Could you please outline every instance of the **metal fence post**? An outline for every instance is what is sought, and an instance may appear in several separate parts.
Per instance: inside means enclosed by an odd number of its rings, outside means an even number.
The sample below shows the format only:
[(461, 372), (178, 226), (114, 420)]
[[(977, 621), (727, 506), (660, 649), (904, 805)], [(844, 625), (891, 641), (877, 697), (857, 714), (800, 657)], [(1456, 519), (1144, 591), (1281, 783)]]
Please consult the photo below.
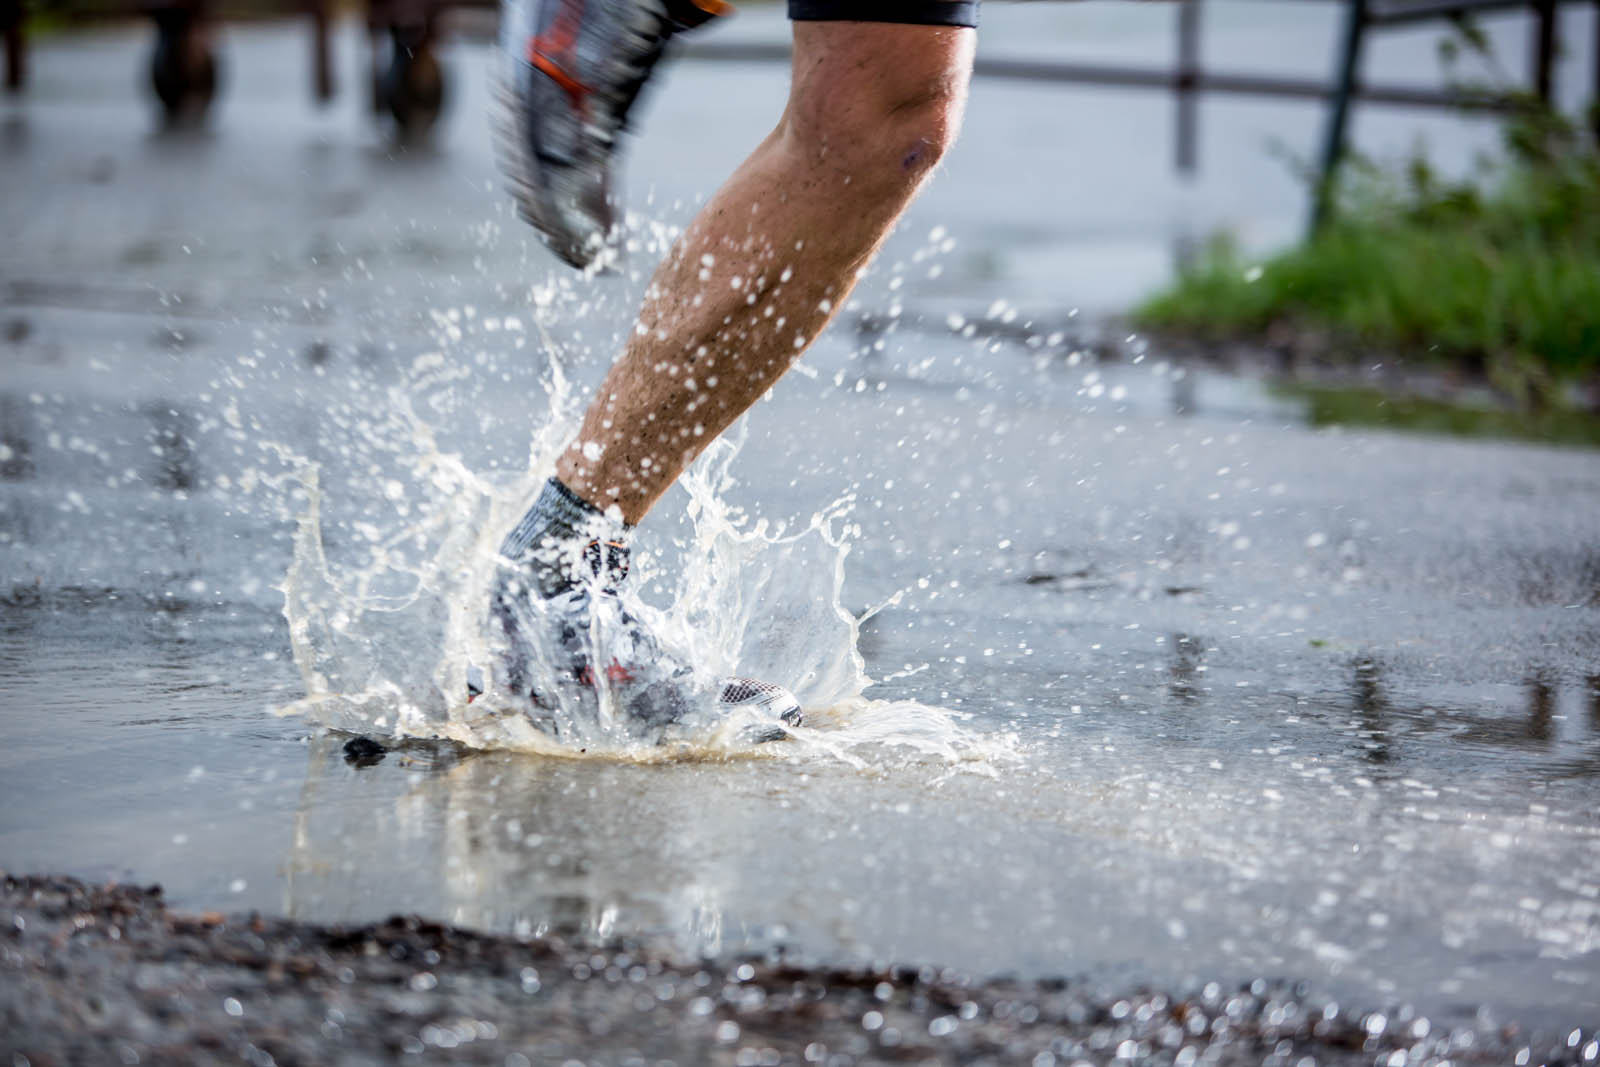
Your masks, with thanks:
[(1175, 84), (1176, 102), (1176, 168), (1184, 176), (1191, 176), (1198, 170), (1198, 85), (1201, 62), (1200, 54), (1201, 0), (1180, 0), (1177, 14), (1178, 54)]
[(0, 0), (0, 30), (4, 35), (5, 65), (5, 85), (7, 90), (13, 93), (20, 92), (25, 80), (25, 44), (21, 0)]
[(1346, 22), (1332, 106), (1327, 123), (1311, 221), (1311, 234), (1315, 235), (1331, 219), (1338, 167), (1344, 154), (1350, 108), (1359, 67), (1361, 48), (1368, 22), (1368, 0), (1348, 0)]
[(313, 90), (316, 101), (320, 104), (328, 103), (334, 96), (335, 86), (330, 43), (330, 16), (328, 0), (311, 0), (313, 51), (312, 57), (313, 73)]
[(1533, 0), (1536, 23), (1532, 79), (1534, 90), (1540, 101), (1548, 105), (1552, 98), (1552, 70), (1555, 47), (1557, 7), (1554, 0)]

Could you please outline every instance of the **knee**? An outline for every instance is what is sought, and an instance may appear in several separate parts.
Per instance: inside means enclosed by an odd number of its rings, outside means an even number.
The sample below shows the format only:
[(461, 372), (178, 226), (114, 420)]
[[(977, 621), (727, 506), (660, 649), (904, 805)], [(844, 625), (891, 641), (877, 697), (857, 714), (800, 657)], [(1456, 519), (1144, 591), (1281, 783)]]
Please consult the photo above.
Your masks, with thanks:
[(909, 71), (886, 71), (877, 66), (864, 67), (821, 84), (808, 84), (798, 76), (783, 128), (785, 139), (807, 168), (827, 180), (864, 184), (858, 191), (903, 189), (919, 184), (941, 160), (957, 138), (965, 103), (968, 67), (960, 61)]
[(964, 109), (965, 95), (964, 86), (930, 85), (920, 95), (904, 98), (875, 117), (872, 128), (858, 131), (859, 144), (870, 144), (874, 133), (883, 137), (896, 172), (904, 176), (917, 177), (933, 169), (954, 143), (958, 134)]

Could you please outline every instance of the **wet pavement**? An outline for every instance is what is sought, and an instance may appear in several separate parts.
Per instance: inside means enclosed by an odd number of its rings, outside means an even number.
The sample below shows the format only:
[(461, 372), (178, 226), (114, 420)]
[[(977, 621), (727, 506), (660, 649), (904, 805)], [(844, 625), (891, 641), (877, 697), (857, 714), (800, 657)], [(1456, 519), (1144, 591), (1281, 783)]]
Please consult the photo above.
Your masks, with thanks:
[[(339, 738), (271, 713), (301, 695), (280, 593), (307, 498), (285, 454), (317, 462), (329, 555), (359, 556), (412, 506), (417, 455), (449, 456), (489, 479), (523, 473), (547, 413), (550, 365), (592, 383), (615, 346), (663, 232), (644, 225), (625, 274), (590, 284), (558, 274), (495, 196), (467, 44), (458, 49), (462, 108), (435, 147), (396, 150), (348, 109), (321, 116), (277, 102), (299, 91), (300, 37), (269, 27), (239, 32), (236, 83), (212, 133), (153, 136), (141, 102), (120, 92), (139, 41), (115, 34), (40, 53), (34, 95), (4, 113), (4, 375), (0, 395), (0, 867), (162, 885), (175, 907), (355, 924), (406, 911), (515, 938), (640, 939), (692, 958), (779, 953), (803, 968), (933, 966), (973, 976), (1068, 977), (1133, 1006), (1136, 989), (1165, 990), (1164, 1026), (1186, 990), (1281, 982), (1359, 1025), (1374, 1012), (1493, 1044), (1511, 1020), (1589, 1056), (1600, 965), (1600, 473), (1593, 452), (1307, 428), (1297, 407), (1253, 381), (1180, 366), (1073, 313), (1054, 254), (1083, 227), (1067, 218), (1034, 261), (1011, 239), (1041, 202), (1002, 148), (1057, 121), (1056, 100), (1002, 88), (976, 96), (968, 138), (837, 328), (752, 416), (724, 500), (769, 523), (797, 526), (851, 494), (841, 605), (864, 620), (859, 644), (876, 696), (947, 708), (976, 742), (955, 759), (898, 750), (652, 764), (407, 747), (368, 767), (345, 762)], [(681, 67), (632, 168), (666, 226), (737, 150), (737, 137), (681, 160), (692, 95), (726, 101), (729, 128), (775, 108), (782, 76), (766, 68)], [(694, 522), (676, 492), (642, 531), (665, 576)], [(1094, 1060), (1167, 1056), (1132, 1036), (1060, 1054)], [(418, 990), (414, 1034), (443, 1009)], [(1172, 232), (1154, 223), (1138, 247), (1166, 249)], [(988, 181), (1007, 168), (1021, 176), (1004, 197)], [(1164, 184), (1161, 160), (1127, 180)]]

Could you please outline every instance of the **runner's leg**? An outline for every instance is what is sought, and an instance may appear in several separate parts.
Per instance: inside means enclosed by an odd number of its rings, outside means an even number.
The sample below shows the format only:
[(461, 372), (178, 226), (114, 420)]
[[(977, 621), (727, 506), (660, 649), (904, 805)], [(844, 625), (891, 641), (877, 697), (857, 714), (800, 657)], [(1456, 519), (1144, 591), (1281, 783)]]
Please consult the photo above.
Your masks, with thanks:
[(777, 126), (706, 205), (656, 272), (623, 355), (608, 374), (586, 415), (580, 434), (559, 460), (557, 476), (580, 497), (603, 510), (616, 506), (626, 524), (637, 523), (698, 453), (777, 381), (840, 308), (861, 272), (953, 140), (960, 125), (976, 34), (966, 27), (869, 22), (801, 21), (795, 24), (790, 102)]

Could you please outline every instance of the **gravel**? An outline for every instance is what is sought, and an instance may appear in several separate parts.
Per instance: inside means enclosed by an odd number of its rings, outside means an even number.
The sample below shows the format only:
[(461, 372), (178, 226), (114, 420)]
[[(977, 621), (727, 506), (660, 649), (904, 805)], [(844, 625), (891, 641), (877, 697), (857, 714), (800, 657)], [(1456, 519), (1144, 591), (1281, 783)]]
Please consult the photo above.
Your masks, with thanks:
[(0, 1052), (12, 1066), (87, 1063), (378, 1064), (418, 1056), (430, 1062), (485, 1064), (859, 1064), (863, 1063), (1064, 1064), (1081, 1062), (1249, 1064), (1486, 1062), (1581, 1063), (1594, 1035), (1564, 1036), (1522, 1061), (1515, 1032), (1439, 1031), (1403, 1013), (1352, 1015), (1335, 1005), (1309, 1003), (1293, 988), (1258, 981), (1238, 990), (1207, 983), (1183, 992), (1109, 990), (1091, 983), (978, 981), (934, 968), (828, 969), (773, 959), (682, 959), (665, 949), (634, 943), (580, 944), (553, 938), (491, 936), (408, 915), (364, 926), (323, 926), (255, 915), (187, 914), (168, 909), (159, 887), (92, 886), (65, 876), (6, 876), (0, 894)]

